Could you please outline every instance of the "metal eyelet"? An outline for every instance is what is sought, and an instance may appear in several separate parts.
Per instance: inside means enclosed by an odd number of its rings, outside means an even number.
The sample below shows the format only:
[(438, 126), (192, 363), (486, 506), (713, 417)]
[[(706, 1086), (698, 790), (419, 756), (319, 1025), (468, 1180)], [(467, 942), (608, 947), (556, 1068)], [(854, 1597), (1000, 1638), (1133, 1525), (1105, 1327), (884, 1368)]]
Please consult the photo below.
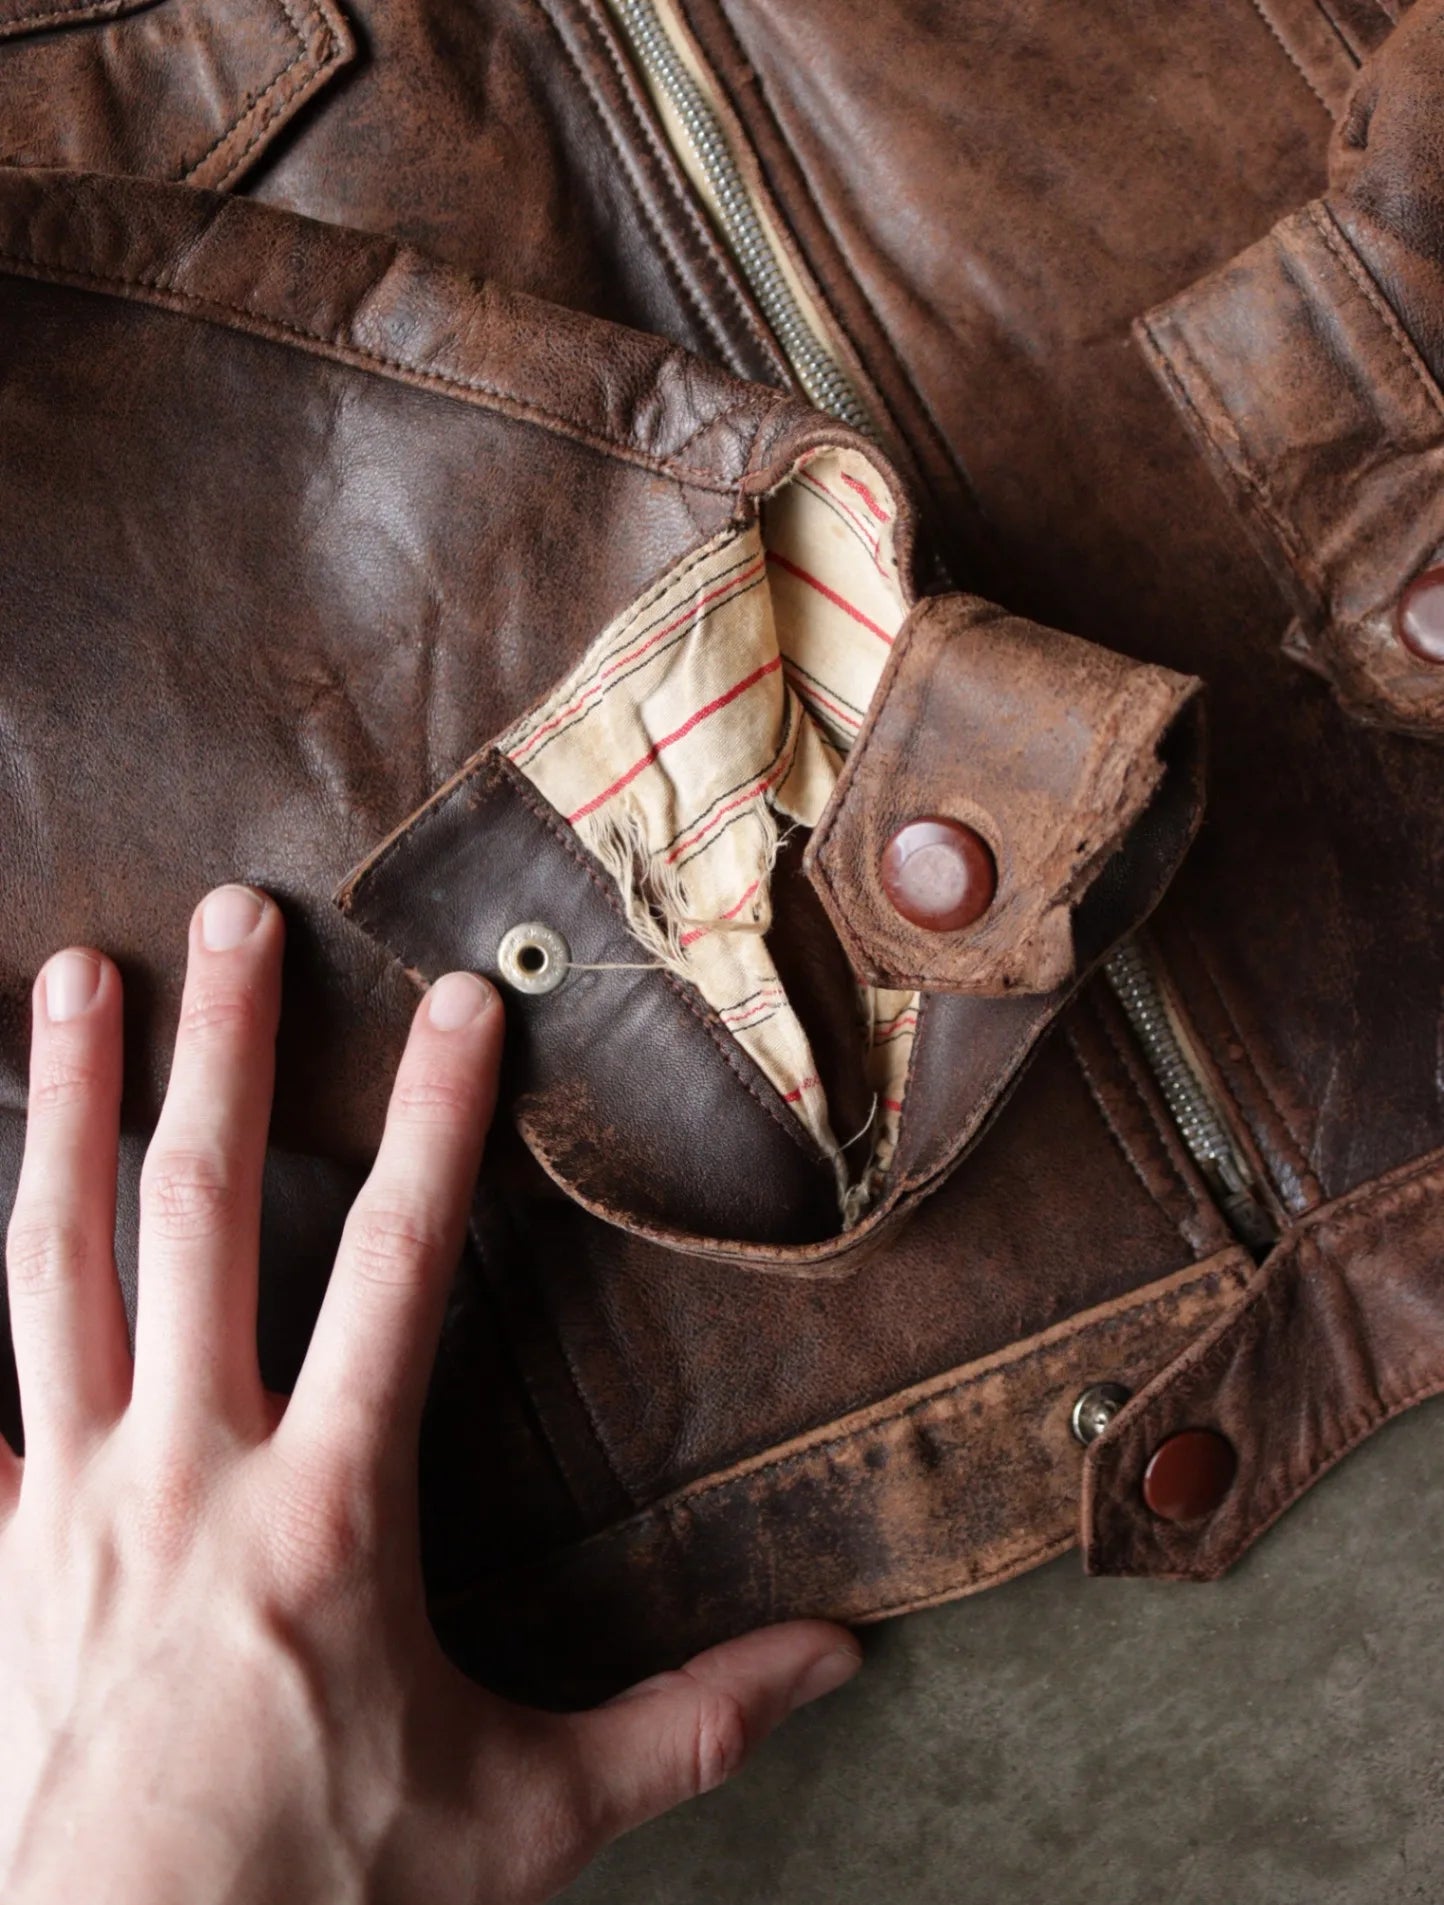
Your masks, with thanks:
[(1122, 1407), (1130, 1400), (1131, 1390), (1116, 1382), (1107, 1381), (1090, 1386), (1078, 1396), (1071, 1413), (1070, 1424), (1074, 1437), (1084, 1448), (1092, 1444), (1106, 1429)]
[(544, 923), (528, 922), (514, 926), (502, 937), (497, 952), (497, 963), (502, 979), (516, 991), (534, 996), (550, 993), (563, 983), (570, 965), (570, 949), (563, 936)]

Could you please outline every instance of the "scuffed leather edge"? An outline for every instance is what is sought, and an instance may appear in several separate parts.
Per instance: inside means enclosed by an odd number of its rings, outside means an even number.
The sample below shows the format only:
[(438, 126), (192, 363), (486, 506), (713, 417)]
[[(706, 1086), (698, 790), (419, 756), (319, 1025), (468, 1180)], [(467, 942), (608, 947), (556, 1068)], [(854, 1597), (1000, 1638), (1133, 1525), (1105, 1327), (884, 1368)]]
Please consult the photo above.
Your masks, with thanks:
[(746, 1626), (802, 1615), (864, 1623), (981, 1591), (1066, 1551), (1076, 1540), (1076, 1496), (1082, 1455), (1068, 1423), (1077, 1394), (1090, 1382), (1108, 1378), (1135, 1384), (1237, 1297), (1250, 1267), (1245, 1253), (1233, 1246), (1200, 1263), (681, 1488), (633, 1516), (542, 1562), (480, 1582), (432, 1607), (443, 1638), (464, 1656), (468, 1626), (484, 1632), (500, 1621), (547, 1666), (615, 1683), (669, 1664)]
[[(1309, 1214), (1268, 1257), (1239, 1302), (1135, 1397), (1087, 1453), (1081, 1511), (1085, 1563), (1090, 1573), (1209, 1581), (1226, 1571), (1305, 1491), (1356, 1445), (1395, 1415), (1444, 1389), (1444, 1151), (1434, 1152)], [(1240, 1466), (1231, 1489), (1214, 1515), (1196, 1523), (1176, 1524), (1153, 1516), (1142, 1499), (1141, 1479), (1151, 1452), (1169, 1435), (1193, 1427), (1216, 1429), (1233, 1443)]]
[[(806, 851), (804, 863), (859, 976), (876, 985), (992, 996), (1049, 994), (1077, 979), (1072, 911), (1149, 809), (1166, 775), (1162, 744), (1201, 693), (1199, 681), (1102, 651), (1072, 636), (1037, 627), (973, 596), (944, 596), (920, 602), (900, 631), (865, 723)], [(977, 924), (963, 932), (928, 933), (901, 920), (882, 891), (877, 869), (878, 846), (858, 819), (921, 750), (933, 670), (956, 659), (965, 643), (981, 654), (994, 628), (1016, 645), (1019, 631), (1026, 636), (1039, 684), (1053, 694), (1029, 713), (1044, 728), (1065, 705), (1075, 718), (1085, 715), (1077, 685), (1091, 673), (1108, 677), (1108, 692), (1087, 699), (1091, 730), (1085, 769), (1066, 802), (1049, 803), (1040, 787), (1026, 777), (1016, 787), (979, 771), (963, 758), (938, 794), (954, 817), (978, 827), (998, 859), (998, 895)], [(913, 752), (904, 757), (890, 716), (892, 700), (905, 689), (920, 692), (911, 665), (917, 648), (925, 646), (922, 718), (902, 722)], [(1197, 802), (1178, 839), (1174, 866), (1195, 834), (1200, 816)], [(1138, 922), (1122, 919), (1115, 938)]]

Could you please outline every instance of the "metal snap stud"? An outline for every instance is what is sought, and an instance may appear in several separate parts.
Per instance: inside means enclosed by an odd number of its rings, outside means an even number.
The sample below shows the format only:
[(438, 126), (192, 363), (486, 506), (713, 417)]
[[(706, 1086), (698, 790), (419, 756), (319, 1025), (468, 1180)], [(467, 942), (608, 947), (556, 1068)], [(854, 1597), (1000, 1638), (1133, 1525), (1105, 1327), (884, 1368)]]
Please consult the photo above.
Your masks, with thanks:
[(1101, 1435), (1119, 1411), (1130, 1400), (1131, 1390), (1116, 1382), (1102, 1382), (1091, 1386), (1081, 1393), (1074, 1404), (1070, 1420), (1073, 1435), (1080, 1444), (1087, 1447)]
[(564, 982), (570, 963), (570, 949), (562, 935), (542, 922), (526, 922), (512, 927), (500, 941), (497, 952), (497, 964), (502, 979), (515, 990), (533, 996), (550, 993)]

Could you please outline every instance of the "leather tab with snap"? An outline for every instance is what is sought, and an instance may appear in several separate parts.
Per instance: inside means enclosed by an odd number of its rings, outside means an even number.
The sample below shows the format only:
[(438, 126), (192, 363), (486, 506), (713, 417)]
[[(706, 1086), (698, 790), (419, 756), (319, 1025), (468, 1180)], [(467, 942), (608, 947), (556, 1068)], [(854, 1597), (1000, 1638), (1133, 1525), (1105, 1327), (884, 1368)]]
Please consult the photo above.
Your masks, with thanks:
[(960, 594), (923, 601), (900, 630), (869, 724), (849, 758), (811, 843), (805, 864), (860, 978), (881, 985), (994, 996), (1050, 993), (1073, 980), (1146, 912), (1181, 857), (1197, 825), (1201, 799), (1199, 683), (1024, 620), (975, 597)]

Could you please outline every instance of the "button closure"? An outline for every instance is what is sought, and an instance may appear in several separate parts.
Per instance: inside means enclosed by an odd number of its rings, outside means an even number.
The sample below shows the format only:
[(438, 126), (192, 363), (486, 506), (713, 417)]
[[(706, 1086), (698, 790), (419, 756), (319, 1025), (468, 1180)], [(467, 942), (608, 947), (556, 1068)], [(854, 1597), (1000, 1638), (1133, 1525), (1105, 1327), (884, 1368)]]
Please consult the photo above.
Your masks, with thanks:
[(1237, 1473), (1237, 1458), (1230, 1441), (1214, 1430), (1190, 1429), (1171, 1436), (1155, 1450), (1146, 1467), (1142, 1487), (1145, 1503), (1155, 1515), (1175, 1523), (1200, 1519), (1214, 1512), (1227, 1494)]
[(1131, 1390), (1114, 1380), (1092, 1384), (1077, 1397), (1070, 1416), (1070, 1427), (1075, 1438), (1084, 1448), (1090, 1445), (1106, 1430), (1120, 1409), (1130, 1400)]
[(996, 866), (990, 849), (975, 829), (955, 819), (934, 816), (916, 819), (903, 826), (889, 842), (881, 857), (880, 876), (884, 891), (895, 910), (910, 923), (930, 932), (959, 931), (975, 923), (990, 907), (996, 891)]
[(513, 927), (503, 937), (497, 949), (497, 964), (500, 975), (514, 990), (532, 996), (545, 995), (556, 989), (566, 978), (570, 963), (570, 950), (563, 936), (547, 924), (540, 922), (527, 922)]
[(1397, 611), (1397, 630), (1400, 641), (1418, 660), (1435, 665), (1444, 664), (1444, 567), (1433, 567), (1423, 572), (1408, 585), (1400, 599)]

